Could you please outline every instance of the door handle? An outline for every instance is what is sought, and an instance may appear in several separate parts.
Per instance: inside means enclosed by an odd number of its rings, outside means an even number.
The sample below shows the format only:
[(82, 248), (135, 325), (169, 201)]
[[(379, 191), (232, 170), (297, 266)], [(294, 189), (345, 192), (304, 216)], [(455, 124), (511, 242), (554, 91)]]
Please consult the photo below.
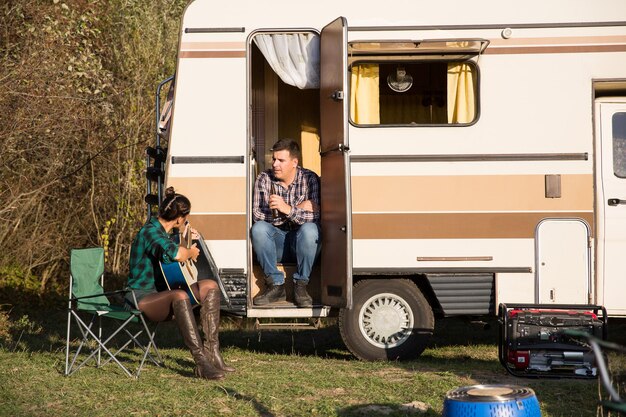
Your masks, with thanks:
[(622, 200), (617, 198), (609, 198), (607, 202), (609, 206), (615, 206), (623, 204), (626, 204), (626, 200)]

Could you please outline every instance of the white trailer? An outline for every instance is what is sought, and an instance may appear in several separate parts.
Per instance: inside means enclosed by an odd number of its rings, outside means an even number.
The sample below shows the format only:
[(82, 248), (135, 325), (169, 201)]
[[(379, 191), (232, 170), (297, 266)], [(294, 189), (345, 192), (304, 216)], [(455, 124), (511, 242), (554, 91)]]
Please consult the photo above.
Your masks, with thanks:
[[(260, 326), (281, 318), (313, 319), (338, 314), (340, 331), (349, 350), (363, 359), (415, 357), (424, 349), (434, 327), (434, 316), (495, 314), (499, 303), (603, 305), (611, 316), (626, 316), (626, 21), (626, 4), (623, 0), (483, 1), (423, 2), (400, 0), (390, 3), (321, 0), (309, 5), (282, 0), (264, 2), (241, 0), (217, 4), (208, 0), (191, 1), (182, 19), (171, 111), (161, 122), (162, 140), (149, 174), (192, 199), (191, 223), (202, 233), (213, 274), (223, 282), (232, 312), (257, 319)], [(303, 148), (302, 165), (319, 172), (322, 182), (322, 255), (309, 287), (315, 302), (314, 308), (297, 308), (290, 303), (268, 307), (254, 307), (251, 300), (263, 284), (263, 275), (254, 258), (250, 240), (252, 190), (256, 174), (269, 166), (271, 144), (283, 136), (298, 140)], [(284, 265), (289, 283), (291, 265)]]

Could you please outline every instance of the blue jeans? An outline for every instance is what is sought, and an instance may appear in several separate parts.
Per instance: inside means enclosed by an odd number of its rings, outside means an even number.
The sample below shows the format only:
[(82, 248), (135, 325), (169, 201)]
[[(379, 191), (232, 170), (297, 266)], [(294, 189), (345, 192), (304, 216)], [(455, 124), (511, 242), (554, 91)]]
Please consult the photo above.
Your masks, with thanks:
[(258, 260), (264, 272), (267, 281), (277, 285), (283, 285), (285, 277), (277, 268), (277, 262), (284, 263), (296, 261), (297, 269), (293, 276), (294, 280), (307, 284), (315, 260), (321, 250), (320, 227), (318, 223), (305, 223), (297, 229), (289, 231), (282, 230), (265, 221), (258, 221), (252, 225), (252, 244)]

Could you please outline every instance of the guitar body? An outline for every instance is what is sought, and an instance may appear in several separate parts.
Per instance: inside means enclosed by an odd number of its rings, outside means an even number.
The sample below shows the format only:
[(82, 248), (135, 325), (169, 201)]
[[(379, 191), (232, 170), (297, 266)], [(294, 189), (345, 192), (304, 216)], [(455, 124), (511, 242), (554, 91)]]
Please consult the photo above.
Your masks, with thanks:
[(190, 260), (184, 262), (160, 263), (161, 270), (165, 279), (166, 284), (170, 290), (177, 289), (182, 289), (186, 291), (189, 297), (191, 304), (194, 305), (199, 304), (191, 288), (192, 285), (197, 282), (197, 270), (195, 264)]
[[(176, 262), (166, 263), (160, 262), (160, 267), (169, 290), (177, 289), (181, 289), (186, 291), (192, 306), (199, 304), (192, 290), (192, 285), (197, 282), (198, 272), (195, 263), (191, 258), (183, 262)], [(187, 238), (185, 244), (187, 248), (191, 248), (191, 233), (187, 233)]]

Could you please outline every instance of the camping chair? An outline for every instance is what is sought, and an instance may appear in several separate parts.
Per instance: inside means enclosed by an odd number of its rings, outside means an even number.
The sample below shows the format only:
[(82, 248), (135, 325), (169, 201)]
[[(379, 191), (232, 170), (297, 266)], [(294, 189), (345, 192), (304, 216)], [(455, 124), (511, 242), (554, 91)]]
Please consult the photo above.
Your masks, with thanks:
[[(71, 250), (70, 258), (70, 288), (68, 306), (67, 339), (66, 352), (65, 375), (69, 376), (79, 369), (93, 358), (98, 368), (113, 360), (130, 377), (138, 377), (147, 358), (159, 367), (162, 363), (162, 358), (154, 342), (156, 328), (151, 332), (145, 320), (141, 311), (111, 304), (107, 296), (119, 295), (131, 291), (136, 306), (135, 294), (130, 290), (122, 290), (105, 293), (103, 289), (104, 257), (104, 248), (98, 248), (75, 249)], [(141, 362), (135, 372), (131, 373), (120, 361), (117, 356), (133, 342), (143, 351)], [(72, 316), (82, 335), (82, 339), (70, 364), (70, 343)], [(102, 319), (109, 319), (113, 323), (119, 326), (104, 339), (103, 334)], [(128, 338), (126, 342), (114, 352), (107, 346), (119, 334), (122, 338), (125, 333)], [(76, 363), (84, 347), (88, 356), (79, 363)], [(138, 331), (133, 333), (127, 328), (132, 323), (139, 327)], [(101, 359), (102, 350), (110, 357), (102, 363)], [(90, 317), (89, 324), (82, 319), (81, 315)], [(93, 341), (97, 345), (90, 351), (89, 345), (93, 345)], [(140, 342), (140, 337), (145, 340), (144, 344)], [(154, 349), (154, 356), (149, 352)]]

